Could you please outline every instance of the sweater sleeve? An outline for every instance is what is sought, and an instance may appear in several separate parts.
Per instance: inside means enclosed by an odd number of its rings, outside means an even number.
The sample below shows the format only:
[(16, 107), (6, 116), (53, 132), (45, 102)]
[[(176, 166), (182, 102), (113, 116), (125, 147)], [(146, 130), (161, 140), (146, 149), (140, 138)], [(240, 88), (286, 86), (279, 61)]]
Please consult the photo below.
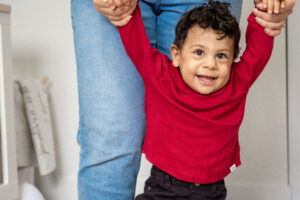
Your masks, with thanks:
[(263, 70), (271, 56), (273, 45), (274, 38), (269, 36), (264, 32), (264, 28), (257, 24), (253, 13), (251, 13), (248, 19), (248, 26), (246, 32), (246, 48), (243, 54), (240, 59), (240, 62), (235, 66), (236, 74), (239, 80), (245, 81), (247, 86), (250, 87), (254, 82)]
[(163, 61), (162, 60), (164, 56), (160, 53), (154, 48), (152, 48), (149, 40), (146, 33), (141, 16), (141, 12), (138, 4), (136, 9), (133, 13), (130, 22), (126, 26), (122, 27), (118, 27), (119, 32), (122, 42), (127, 53), (141, 75), (143, 77), (149, 76), (161, 72), (162, 70)]

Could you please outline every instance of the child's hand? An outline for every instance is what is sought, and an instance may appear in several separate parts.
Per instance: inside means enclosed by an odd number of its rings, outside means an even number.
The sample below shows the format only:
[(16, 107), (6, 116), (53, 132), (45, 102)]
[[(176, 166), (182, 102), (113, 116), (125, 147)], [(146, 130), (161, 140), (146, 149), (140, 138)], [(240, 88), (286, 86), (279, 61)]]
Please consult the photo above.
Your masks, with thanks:
[(107, 5), (113, 9), (117, 8), (121, 9), (125, 6), (130, 4), (130, 1), (133, 1), (131, 0), (103, 0)]
[(256, 5), (259, 9), (264, 10), (271, 14), (273, 13), (277, 14), (280, 13), (281, 9), (284, 9), (286, 5), (286, 0), (254, 0), (254, 1)]
[[(262, 10), (259, 6), (256, 6), (260, 9), (254, 9), (253, 12), (256, 17), (256, 22), (266, 29), (265, 29), (265, 31), (269, 36), (274, 37), (280, 34), (281, 30), (284, 25), (287, 18), (292, 12), (295, 5), (295, 0), (285, 0), (285, 8), (281, 8), (279, 14), (271, 14)], [(256, 0), (254, 1), (261, 2), (261, 0), (260, 0)]]
[[(135, 9), (137, 5), (137, 0), (129, 0), (129, 4), (122, 7), (122, 9), (117, 8), (116, 6), (112, 7), (109, 6), (109, 0), (93, 0), (94, 6), (95, 6), (95, 10), (106, 17), (114, 26), (125, 26), (130, 21), (131, 17), (131, 15)], [(114, 5), (114, 0), (112, 0), (112, 5)]]

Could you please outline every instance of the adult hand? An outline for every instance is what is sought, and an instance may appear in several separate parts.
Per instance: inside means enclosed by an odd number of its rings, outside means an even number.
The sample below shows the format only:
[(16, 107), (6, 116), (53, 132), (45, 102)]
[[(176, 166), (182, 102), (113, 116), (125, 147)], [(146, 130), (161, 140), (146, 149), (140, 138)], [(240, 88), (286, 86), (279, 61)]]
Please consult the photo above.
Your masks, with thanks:
[(111, 6), (109, 2), (102, 0), (93, 0), (94, 6), (95, 6), (95, 10), (102, 14), (103, 15), (108, 18), (108, 19), (113, 25), (118, 26), (123, 26), (127, 25), (131, 18), (131, 15), (135, 9), (137, 4), (137, 0), (131, 0), (127, 3), (124, 5), (120, 7), (117, 7), (113, 5)]
[[(256, 15), (256, 19), (257, 23), (264, 27), (265, 33), (272, 37), (279, 35), (281, 31), (282, 27), (284, 27), (285, 22), (287, 17), (292, 13), (293, 8), (295, 4), (295, 0), (286, 0), (284, 8), (280, 8), (280, 10), (279, 14), (271, 14), (264, 11), (263, 10), (267, 9), (260, 3), (256, 4), (257, 6), (258, 7), (253, 10), (254, 15)], [(261, 2), (260, 0), (256, 0), (256, 2)], [(256, 9), (259, 8), (260, 10)]]

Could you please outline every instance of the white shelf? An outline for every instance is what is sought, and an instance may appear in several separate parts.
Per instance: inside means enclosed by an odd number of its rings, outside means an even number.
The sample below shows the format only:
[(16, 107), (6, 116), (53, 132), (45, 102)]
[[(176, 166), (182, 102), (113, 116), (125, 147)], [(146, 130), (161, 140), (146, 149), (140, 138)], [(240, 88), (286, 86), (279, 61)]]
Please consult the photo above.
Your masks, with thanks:
[(10, 26), (10, 17), (11, 7), (8, 5), (0, 4), (0, 111), (1, 133), (0, 132), (1, 139), (1, 143), (0, 145), (1, 151), (2, 165), (2, 179), (0, 185), (0, 195), (1, 199), (10, 200), (14, 200), (18, 198), (18, 185), (16, 155), (16, 141), (15, 139), (14, 112), (13, 85), (12, 75), (11, 70), (11, 49)]

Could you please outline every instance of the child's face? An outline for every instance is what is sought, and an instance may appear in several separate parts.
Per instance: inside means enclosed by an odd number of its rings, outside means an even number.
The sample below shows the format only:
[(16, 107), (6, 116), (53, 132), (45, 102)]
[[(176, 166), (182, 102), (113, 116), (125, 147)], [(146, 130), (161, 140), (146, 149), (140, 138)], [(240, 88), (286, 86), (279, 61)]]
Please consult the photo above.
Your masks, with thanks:
[(190, 29), (181, 49), (179, 49), (174, 45), (171, 46), (171, 52), (173, 60), (173, 65), (180, 68), (181, 75), (186, 84), (198, 93), (207, 95), (215, 92), (224, 87), (230, 78), (231, 67), (234, 60), (234, 38), (225, 37), (219, 41), (220, 36), (217, 32), (209, 28), (203, 29), (197, 25)]

